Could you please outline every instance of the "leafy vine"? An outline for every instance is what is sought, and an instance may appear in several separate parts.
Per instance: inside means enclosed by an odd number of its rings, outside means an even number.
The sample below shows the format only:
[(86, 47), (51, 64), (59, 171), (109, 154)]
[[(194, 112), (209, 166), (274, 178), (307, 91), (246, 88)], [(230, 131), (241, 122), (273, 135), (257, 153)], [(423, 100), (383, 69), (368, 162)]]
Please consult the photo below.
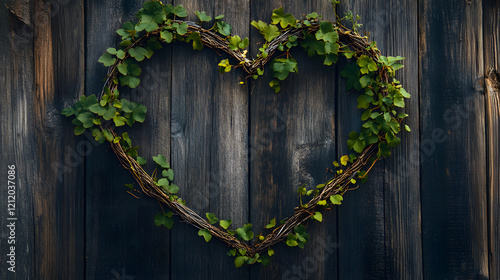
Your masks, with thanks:
[[(63, 115), (73, 118), (75, 136), (90, 130), (96, 141), (102, 143), (109, 142), (122, 165), (132, 173), (144, 194), (157, 199), (171, 210), (158, 213), (154, 219), (156, 225), (172, 228), (174, 215), (198, 228), (198, 234), (208, 242), (215, 237), (232, 248), (227, 254), (234, 257), (236, 267), (257, 263), (268, 264), (274, 253), (273, 246), (283, 241), (289, 246), (302, 248), (309, 239), (305, 226), (310, 218), (322, 223), (322, 213), (342, 203), (344, 193), (358, 181), (364, 182), (369, 171), (378, 160), (391, 154), (390, 149), (400, 144), (401, 140), (397, 135), (402, 130), (410, 131), (409, 126), (400, 124), (408, 115), (400, 110), (410, 96), (395, 78), (395, 72), (404, 66), (399, 62), (405, 58), (381, 56), (375, 42), (369, 42), (367, 37), (359, 34), (359, 17), (350, 13), (334, 22), (325, 21), (316, 11), (298, 19), (281, 8), (273, 10), (270, 23), (252, 20), (251, 25), (257, 28), (265, 41), (255, 59), (248, 56), (249, 39), (232, 34), (232, 26), (223, 21), (224, 16), (220, 15), (213, 18), (205, 13), (196, 11), (198, 23), (182, 20), (189, 14), (182, 5), (173, 6), (155, 0), (146, 2), (136, 15), (137, 22), (126, 22), (117, 32), (122, 40), (117, 48), (110, 48), (98, 59), (104, 66), (109, 67), (104, 87), (99, 95), (82, 96), (75, 105), (62, 111)], [(137, 122), (143, 123), (146, 117), (147, 107), (121, 97), (119, 90), (120, 85), (135, 88), (140, 84), (141, 69), (138, 63), (153, 56), (163, 45), (176, 42), (190, 43), (195, 50), (201, 50), (205, 46), (226, 52), (231, 59), (224, 59), (218, 64), (219, 72), (225, 73), (241, 67), (252, 79), (257, 79), (264, 74), (265, 64), (269, 61), (273, 79), (268, 84), (276, 93), (280, 91), (280, 85), (290, 74), (298, 71), (297, 61), (290, 55), (290, 50), (299, 46), (309, 55), (321, 57), (325, 65), (334, 65), (340, 56), (344, 56), (349, 62), (340, 73), (346, 81), (346, 90), (359, 93), (357, 98), (358, 108), (364, 110), (361, 118), (363, 124), (360, 130), (351, 132), (347, 141), (348, 148), (354, 152), (333, 163), (336, 169), (331, 179), (311, 189), (301, 186), (298, 190), (300, 203), (293, 215), (277, 224), (274, 218), (264, 228), (269, 233), (255, 235), (250, 223), (231, 230), (232, 220), (221, 220), (211, 213), (206, 213), (206, 219), (201, 217), (186, 206), (186, 202), (178, 196), (179, 188), (174, 182), (174, 173), (165, 157), (161, 155), (152, 158), (157, 167), (151, 175), (141, 167), (146, 164), (146, 159), (138, 155), (138, 147), (133, 145), (128, 133), (117, 134), (114, 129), (127, 125), (131, 127)], [(352, 30), (344, 26), (344, 21), (352, 23)], [(334, 11), (339, 1), (331, 1)], [(310, 197), (308, 202), (302, 203), (303, 196)], [(275, 58), (276, 52), (285, 54)], [(212, 26), (208, 29), (201, 27), (208, 24)], [(133, 189), (133, 184), (126, 185)]]

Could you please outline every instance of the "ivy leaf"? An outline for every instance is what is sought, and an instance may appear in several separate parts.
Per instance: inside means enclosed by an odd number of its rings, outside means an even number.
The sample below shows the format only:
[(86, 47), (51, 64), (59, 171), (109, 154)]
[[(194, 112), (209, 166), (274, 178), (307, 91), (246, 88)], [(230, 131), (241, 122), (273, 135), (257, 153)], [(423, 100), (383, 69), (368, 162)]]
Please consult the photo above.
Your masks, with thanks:
[(136, 88), (140, 83), (140, 79), (137, 77), (131, 75), (127, 75), (125, 76), (121, 76), (119, 77), (120, 83), (123, 86), (127, 86), (131, 88)]
[(173, 33), (167, 30), (162, 30), (160, 34), (160, 37), (167, 43), (171, 43), (173, 39)]
[(174, 177), (174, 173), (172, 169), (165, 169), (164, 171), (163, 169), (162, 176), (166, 177), (169, 181), (173, 181)]
[(342, 77), (346, 79), (346, 90), (349, 91), (352, 89), (361, 90), (361, 85), (359, 80), (360, 74), (359, 70), (360, 70), (359, 66), (355, 63), (348, 63), (340, 73)]
[(335, 195), (330, 196), (330, 202), (331, 200), (332, 204), (337, 205), (341, 205), (342, 201), (343, 201), (343, 197), (341, 195), (337, 194)]
[(163, 155), (159, 154), (158, 156), (154, 157), (153, 158), (154, 162), (155, 162), (160, 166), (163, 168), (170, 169), (170, 165), (167, 160)]
[(333, 29), (333, 26), (331, 22), (326, 22), (326, 21), (320, 23), (320, 27), (318, 31), (316, 32), (315, 36), (317, 40), (322, 40), (326, 42), (332, 43), (336, 43), (339, 39), (339, 36), (336, 30)]
[(252, 21), (251, 25), (257, 28), (263, 36), (267, 43), (268, 42), (269, 42), (281, 34), (277, 26), (273, 25), (268, 25), (268, 24), (264, 22), (259, 20), (258, 22), (254, 21)]
[(342, 156), (340, 160), (342, 165), (345, 166), (346, 166), (349, 161), (349, 156), (345, 155), (343, 156)]
[(74, 134), (76, 135), (80, 135), (83, 134), (86, 129), (82, 126), (75, 126), (74, 130)]
[(203, 22), (210, 22), (212, 18), (206, 14), (207, 13), (203, 11), (201, 12), (195, 11), (195, 13), (202, 23)]
[(178, 186), (174, 184), (170, 184), (170, 183), (166, 178), (162, 178), (158, 180), (157, 184), (162, 187), (171, 194), (176, 194), (179, 192), (179, 188)]
[(231, 25), (227, 23), (222, 21), (218, 21), (216, 24), (217, 28), (217, 31), (221, 34), (227, 37), (231, 35), (232, 26)]
[(183, 17), (187, 17), (188, 13), (187, 12), (183, 6), (184, 5), (178, 5), (174, 7), (173, 12), (176, 16)]
[(91, 112), (84, 112), (86, 113), (79, 114), (77, 118), (82, 124), (83, 127), (85, 128), (89, 128), (93, 126), (94, 125), (93, 122), (94, 114)]
[(141, 165), (145, 165), (147, 161), (146, 160), (145, 158), (138, 156), (137, 159), (137, 163)]
[(188, 37), (187, 36), (186, 41), (188, 44), (191, 40), (193, 43), (193, 49), (196, 50), (201, 50), (203, 49), (203, 45), (201, 42), (201, 37), (199, 32), (191, 32)]
[(245, 224), (242, 228), (238, 228), (236, 231), (236, 235), (246, 241), (250, 241), (254, 237), (254, 233), (251, 231), (252, 225), (253, 224), (247, 223), (249, 224)]
[(276, 223), (276, 219), (274, 218), (269, 222), (270, 223), (266, 225), (265, 228), (269, 229), (275, 227)]
[(157, 226), (162, 226), (162, 225), (170, 229), (173, 227), (173, 219), (171, 218), (173, 214), (173, 213), (169, 211), (170, 212), (164, 213), (166, 212), (161, 212), (154, 216), (156, 217), (154, 219), (156, 227)]
[(394, 105), (398, 107), (403, 108), (405, 107), (404, 97), (403, 96), (400, 92), (397, 92), (394, 96)]
[(248, 257), (244, 256), (240, 256), (236, 257), (236, 258), (234, 262), (235, 263), (235, 267), (237, 267), (238, 268), (243, 266), (245, 262)]
[(232, 223), (233, 222), (229, 219), (227, 220), (220, 220), (220, 222), (219, 223), (222, 228), (226, 229), (230, 228), (229, 227)]
[(185, 35), (187, 32), (188, 27), (187, 23), (183, 22), (177, 27), (176, 31), (177, 33), (177, 34), (181, 35)]
[(124, 126), (126, 123), (126, 118), (125, 118), (121, 116), (116, 116), (112, 118), (114, 119), (113, 120), (115, 124), (117, 127), (122, 126)]
[(138, 104), (134, 110), (133, 109), (132, 115), (135, 121), (142, 123), (145, 121), (145, 116), (147, 112), (147, 108), (143, 105)]
[(323, 218), (321, 212), (315, 212), (315, 214), (311, 217), (314, 219), (318, 221), (318, 222), (322, 222)]
[(321, 55), (325, 54), (325, 42), (323, 41), (318, 41), (315, 36), (311, 34), (307, 34), (304, 38), (301, 43), (301, 45), (308, 54), (310, 56), (312, 56), (316, 54)]
[(278, 24), (278, 22), (283, 29), (287, 27), (288, 26), (295, 26), (296, 21), (295, 17), (291, 14), (290, 13), (284, 14), (283, 8), (281, 6), (280, 8), (273, 10), (273, 13), (271, 17), (273, 25), (274, 24)]
[(200, 230), (199, 230), (198, 234), (199, 236), (203, 236), (206, 242), (209, 242), (211, 240), (212, 236), (209, 231), (208, 229), (202, 229)]
[(218, 64), (219, 68), (218, 68), (220, 73), (224, 73), (232, 71), (231, 70), (232, 64), (231, 66), (228, 59), (224, 59)]
[(399, 91), (404, 98), (410, 98), (411, 96), (405, 89), (401, 87)]
[(368, 109), (373, 99), (373, 96), (370, 96), (365, 94), (361, 94), (357, 99), (358, 106), (356, 107), (364, 109)]
[(283, 80), (287, 78), (289, 74), (290, 73), (294, 73), (298, 71), (297, 64), (296, 60), (292, 58), (275, 58), (271, 64), (271, 68), (273, 71), (273, 76), (279, 79), (279, 80)]
[(407, 125), (405, 125), (405, 130), (409, 132), (411, 131), (410, 127)]
[(215, 224), (220, 220), (212, 213), (206, 213), (206, 216), (210, 224)]
[(105, 53), (99, 58), (98, 62), (102, 63), (104, 66), (108, 67), (112, 65), (116, 62), (116, 58), (112, 57), (109, 53)]
[(293, 234), (289, 234), (287, 237), (287, 239), (286, 244), (291, 247), (299, 246), (298, 245), (297, 238), (297, 236)]
[(364, 88), (371, 84), (371, 77), (369, 75), (366, 75), (362, 76), (359, 80), (361, 87)]
[(130, 55), (136, 59), (137, 61), (141, 61), (145, 59), (145, 58), (148, 54), (148, 52), (145, 48), (139, 47), (135, 47), (137, 48), (132, 48), (128, 51)]

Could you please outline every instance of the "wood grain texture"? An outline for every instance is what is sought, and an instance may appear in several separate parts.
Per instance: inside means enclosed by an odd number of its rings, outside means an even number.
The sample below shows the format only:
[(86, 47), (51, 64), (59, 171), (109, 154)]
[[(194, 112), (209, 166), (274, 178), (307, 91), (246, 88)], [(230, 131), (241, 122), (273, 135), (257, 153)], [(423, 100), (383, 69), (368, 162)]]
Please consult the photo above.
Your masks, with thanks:
[(499, 150), (500, 144), (499, 140), (500, 122), (500, 91), (499, 76), (494, 74), (500, 72), (500, 5), (499, 1), (489, 0), (483, 2), (484, 54), (485, 59), (484, 70), (486, 74), (485, 85), (487, 145), (488, 173), (488, 206), (489, 246), (489, 259), (490, 279), (500, 279), (500, 192), (499, 188), (500, 184), (500, 154)]
[[(309, 57), (299, 47), (291, 53), (298, 63), (298, 74), (291, 73), (288, 79), (281, 83), (281, 92), (277, 94), (267, 85), (271, 79), (269, 64), (265, 67), (266, 75), (252, 84), (250, 115), (250, 184), (251, 220), (256, 230), (262, 229), (271, 219), (276, 218), (277, 222), (291, 215), (299, 202), (297, 190), (304, 182), (310, 189), (326, 180), (326, 171), (335, 159), (335, 119), (336, 115), (335, 100), (336, 87), (335, 82), (335, 67), (323, 66), (321, 58)], [(311, 221), (306, 229), (312, 237), (304, 249), (292, 248), (282, 244), (275, 248), (276, 254), (268, 267), (252, 266), (251, 279), (336, 279), (337, 257), (336, 214), (331, 212), (324, 214), (324, 225)], [(262, 20), (269, 23), (273, 10), (281, 6), (286, 13), (291, 13), (297, 18), (311, 12), (316, 11), (333, 20), (333, 11), (327, 1), (254, 1), (252, 3), (252, 20)], [(264, 40), (257, 30), (251, 27), (251, 52), (255, 54)]]
[[(338, 208), (339, 222), (339, 258), (345, 265), (339, 265), (339, 279), (384, 279), (386, 268), (385, 202), (385, 181), (385, 162), (380, 160), (370, 172), (367, 182), (354, 191), (346, 193), (342, 206)], [(362, 15), (363, 30), (370, 31), (370, 40), (383, 41), (380, 47), (385, 54), (384, 48), (387, 39), (386, 30), (386, 19), (390, 18), (390, 13), (387, 9), (385, 1), (343, 1), (339, 13), (343, 16), (347, 11), (351, 11), (356, 15)], [(358, 131), (361, 126), (360, 118), (363, 111), (357, 109), (356, 93), (349, 94), (345, 89), (344, 79), (339, 78), (338, 82), (339, 86), (338, 102), (337, 135), (339, 150), (338, 157), (354, 152), (348, 150), (346, 141), (350, 132), (354, 130)], [(339, 65), (339, 71), (343, 69), (346, 63), (342, 61)]]
[[(87, 196), (86, 201), (86, 235), (87, 279), (125, 279), (125, 277), (134, 277), (142, 279), (169, 279), (170, 246), (169, 231), (163, 228), (157, 228), (154, 224), (154, 215), (162, 210), (157, 202), (145, 196), (136, 195), (140, 200), (127, 193), (127, 189), (124, 185), (128, 183), (135, 183), (132, 176), (120, 166), (116, 157), (108, 145), (95, 146), (86, 163)], [(133, 144), (141, 147), (139, 154), (147, 159), (146, 169), (152, 172), (155, 166), (151, 157), (160, 153), (168, 157), (170, 150), (169, 140), (170, 136), (170, 117), (168, 110), (170, 103), (170, 47), (155, 53), (154, 60), (141, 62), (142, 73), (140, 86), (133, 90), (120, 89), (124, 98), (144, 104), (148, 109), (145, 124), (136, 124), (130, 134)], [(110, 47), (116, 45), (119, 38), (114, 31), (127, 21), (134, 20), (134, 15), (142, 5), (142, 1), (136, 0), (114, 1), (86, 1), (86, 20), (87, 48), (86, 63), (87, 67), (86, 94), (98, 94), (103, 86), (102, 79), (108, 70), (98, 62), (98, 58)], [(127, 128), (116, 130), (123, 133)], [(91, 143), (98, 144), (89, 136)]]
[[(1, 223), (0, 260), (2, 264), (0, 279), (35, 279), (35, 247), (33, 207), (33, 189), (35, 185), (31, 182), (37, 173), (38, 164), (33, 157), (35, 150), (35, 136), (32, 129), (35, 116), (29, 112), (35, 105), (32, 97), (35, 87), (34, 82), (33, 35), (33, 27), (20, 18), (30, 18), (34, 10), (33, 5), (26, 3), (25, 11), (20, 12), (15, 7), (15, 1), (2, 1), (0, 9), (0, 82), (0, 116), (2, 120), (0, 124), (0, 170), (2, 178), (2, 183), (0, 207)], [(7, 187), (8, 165), (16, 165), (16, 203), (15, 216), (18, 220), (16, 221), (16, 244), (8, 244), (8, 239), (10, 232), (6, 226), (11, 222), (7, 221), (8, 215)], [(10, 252), (10, 246), (16, 246), (16, 256), (15, 273), (8, 271), (7, 256)]]
[(423, 269), (425, 279), (485, 279), (489, 277), (488, 270), (486, 176), (485, 124), (484, 97), (480, 80), (484, 75), (482, 29), (482, 1), (442, 1), (429, 0), (420, 2), (420, 39), (421, 135), (422, 191)]
[[(373, 30), (372, 35), (383, 55), (389, 56), (402, 56), (406, 58), (403, 62), (405, 67), (401, 69), (395, 78), (403, 83), (404, 88), (411, 94), (410, 100), (405, 100), (406, 104), (404, 111), (411, 116), (403, 122), (401, 136), (402, 142), (385, 161), (384, 177), (384, 201), (385, 211), (384, 215), (385, 227), (385, 279), (423, 279), (422, 264), (421, 224), (420, 189), (419, 128), (419, 109), (418, 70), (418, 5), (416, 1), (400, 1), (381, 1), (377, 3), (376, 17), (367, 23), (376, 25), (372, 26), (365, 25), (365, 30)], [(404, 124), (409, 125), (412, 130), (409, 134), (403, 129)]]
[(32, 22), (34, 29), (34, 74), (35, 90), (30, 98), (36, 105), (29, 110), (34, 119), (32, 130), (35, 142), (33, 156), (37, 166), (32, 182), (35, 248), (35, 278), (51, 279), (62, 278), (84, 279), (84, 247), (82, 241), (84, 237), (84, 206), (83, 202), (84, 186), (81, 161), (85, 148), (71, 133), (73, 126), (59, 112), (77, 97), (83, 93), (84, 80), (83, 9), (83, 1), (67, 2), (63, 5), (57, 1), (34, 1), (35, 11)]
[[(219, 74), (217, 65), (224, 57), (207, 48), (201, 51), (194, 51), (191, 44), (177, 43), (173, 49), (172, 62), (174, 71), (172, 73), (172, 130), (171, 149), (172, 166), (176, 173), (175, 181), (181, 188), (180, 194), (199, 215), (204, 217), (207, 212), (213, 213), (221, 219), (230, 219), (234, 222), (232, 228), (238, 228), (248, 221), (248, 167), (247, 163), (248, 123), (248, 92), (246, 87), (239, 85), (243, 74), (239, 69), (224, 75)], [(234, 259), (225, 254), (230, 250), (214, 240), (207, 244), (203, 238), (197, 235), (198, 230), (183, 223), (177, 223), (172, 231), (171, 272), (172, 279), (222, 279), (248, 279), (248, 268), (234, 269)], [(182, 4), (189, 13), (188, 20), (198, 21), (193, 11), (204, 11), (213, 17), (221, 14), (225, 15), (224, 20), (232, 25), (232, 33), (244, 37), (248, 37), (249, 1), (225, 1), (210, 2), (199, 0), (188, 1), (174, 1), (174, 4)]]

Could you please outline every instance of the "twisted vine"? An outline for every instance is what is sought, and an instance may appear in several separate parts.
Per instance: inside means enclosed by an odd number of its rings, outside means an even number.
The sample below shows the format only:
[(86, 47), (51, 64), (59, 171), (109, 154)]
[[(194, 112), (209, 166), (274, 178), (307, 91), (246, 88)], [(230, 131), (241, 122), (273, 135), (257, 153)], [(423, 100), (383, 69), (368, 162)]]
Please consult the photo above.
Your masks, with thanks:
[[(141, 191), (169, 208), (170, 212), (162, 212), (155, 216), (155, 224), (172, 228), (174, 214), (199, 229), (198, 234), (208, 242), (213, 236), (232, 249), (228, 254), (235, 257), (235, 266), (258, 263), (267, 264), (274, 253), (272, 247), (281, 242), (302, 248), (309, 238), (304, 226), (311, 219), (322, 222), (322, 213), (342, 203), (344, 193), (359, 180), (366, 181), (366, 176), (378, 159), (391, 155), (389, 149), (399, 145), (400, 139), (396, 136), (401, 130), (401, 121), (408, 116), (399, 109), (404, 107), (404, 99), (411, 97), (394, 77), (395, 71), (403, 67), (399, 62), (403, 57), (383, 57), (375, 44), (357, 32), (359, 25), (351, 13), (335, 22), (324, 21), (317, 13), (311, 13), (299, 19), (290, 14), (285, 14), (282, 8), (273, 10), (272, 24), (253, 21), (252, 25), (258, 29), (266, 41), (256, 58), (247, 58), (249, 39), (231, 35), (231, 26), (223, 21), (223, 16), (217, 16), (214, 21), (204, 12), (195, 12), (201, 23), (179, 19), (188, 16), (182, 5), (172, 6), (155, 0), (145, 2), (143, 7), (137, 14), (138, 21), (134, 23), (127, 22), (116, 32), (123, 38), (118, 48), (109, 48), (99, 61), (108, 67), (107, 78), (102, 90), (98, 95), (82, 96), (74, 106), (63, 110), (62, 114), (68, 117), (74, 116), (75, 134), (80, 135), (88, 129), (99, 143), (109, 142), (123, 167), (133, 175)], [(277, 226), (274, 218), (266, 227), (268, 234), (255, 237), (249, 223), (235, 230), (229, 229), (232, 220), (220, 220), (211, 213), (206, 213), (206, 220), (188, 207), (183, 199), (178, 197), (179, 187), (173, 183), (174, 173), (165, 157), (161, 155), (153, 158), (158, 168), (150, 175), (142, 168), (146, 160), (138, 155), (138, 147), (133, 146), (127, 132), (116, 134), (116, 128), (126, 124), (131, 127), (137, 122), (144, 123), (147, 110), (145, 106), (120, 97), (119, 86), (134, 88), (139, 85), (141, 70), (137, 63), (151, 57), (156, 50), (173, 41), (183, 41), (192, 44), (195, 51), (207, 47), (226, 53), (236, 64), (232, 66), (227, 58), (218, 64), (221, 74), (241, 67), (250, 77), (257, 79), (263, 75), (266, 63), (270, 63), (273, 79), (269, 84), (275, 92), (280, 92), (280, 83), (297, 70), (297, 63), (289, 53), (292, 48), (300, 45), (309, 55), (323, 57), (325, 65), (334, 65), (341, 55), (351, 60), (340, 74), (346, 79), (346, 90), (358, 92), (358, 108), (365, 110), (362, 116), (363, 125), (360, 132), (354, 131), (349, 134), (348, 147), (355, 152), (341, 157), (340, 162), (334, 162), (336, 170), (332, 179), (309, 190), (303, 186), (298, 189), (301, 200), (293, 215)], [(353, 28), (347, 28), (341, 23), (346, 20), (352, 22)], [(307, 203), (302, 205), (302, 196), (311, 196)], [(285, 53), (287, 58), (276, 58), (276, 53)], [(208, 29), (202, 26), (212, 22), (212, 27)], [(338, 1), (332, 1), (334, 9)], [(411, 131), (406, 124), (405, 130)]]

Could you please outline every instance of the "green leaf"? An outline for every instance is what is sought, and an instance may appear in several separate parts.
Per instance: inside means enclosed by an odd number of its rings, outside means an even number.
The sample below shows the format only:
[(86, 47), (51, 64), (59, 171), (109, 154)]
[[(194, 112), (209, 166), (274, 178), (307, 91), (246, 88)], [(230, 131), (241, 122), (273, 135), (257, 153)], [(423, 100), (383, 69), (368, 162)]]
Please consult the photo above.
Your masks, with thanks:
[(269, 222), (270, 223), (266, 225), (265, 228), (269, 229), (275, 227), (276, 223), (276, 219), (274, 218)]
[(361, 85), (359, 80), (360, 74), (359, 70), (360, 70), (359, 66), (355, 63), (350, 62), (352, 63), (347, 64), (340, 73), (342, 77), (346, 79), (346, 90), (349, 91), (352, 89), (361, 90)]
[(164, 213), (166, 212), (161, 212), (156, 215), (154, 219), (155, 223), (156, 226), (160, 226), (162, 225), (170, 229), (173, 227), (173, 219), (171, 218), (173, 214), (173, 213), (169, 211), (170, 212)]
[(220, 220), (212, 213), (206, 213), (206, 216), (210, 224), (215, 224)]
[(203, 22), (210, 22), (212, 18), (205, 13), (204, 11), (201, 12), (195, 11), (195, 13), (202, 23)]
[(409, 132), (411, 131), (410, 127), (407, 125), (405, 125), (405, 130)]
[(158, 156), (154, 157), (153, 158), (154, 162), (155, 162), (160, 166), (163, 168), (169, 169), (170, 167), (170, 165), (167, 160), (163, 155), (159, 154)]
[(232, 223), (233, 222), (229, 219), (227, 220), (220, 220), (220, 222), (219, 223), (222, 228), (226, 229), (230, 228), (229, 227)]
[(359, 81), (361, 86), (362, 87), (364, 88), (371, 84), (371, 77), (369, 75), (365, 75), (361, 77)]
[(132, 113), (134, 120), (139, 122), (142, 123), (145, 121), (145, 117), (147, 112), (147, 108), (143, 105), (138, 104), (134, 109)]
[(116, 112), (116, 108), (112, 106), (108, 106), (105, 110), (104, 115), (103, 113), (103, 118), (106, 120), (111, 120), (114, 116), (115, 118)]
[(76, 126), (74, 129), (74, 134), (76, 135), (80, 135), (84, 133), (85, 129), (83, 126)]
[[(315, 36), (317, 40), (322, 40), (326, 42), (332, 43), (336, 43), (339, 39), (339, 36), (336, 30), (334, 30), (331, 22), (327, 22), (325, 21), (320, 23), (320, 29), (316, 32)], [(337, 51), (338, 53), (338, 49), (337, 47)]]
[(182, 17), (186, 17), (188, 14), (184, 7), (182, 6), (184, 5), (178, 5), (173, 9), (173, 13), (177, 16)]
[(287, 237), (287, 239), (286, 244), (291, 247), (299, 246), (298, 245), (297, 238), (297, 236), (293, 234), (289, 234)]
[(273, 71), (273, 77), (275, 77), (279, 79), (279, 80), (283, 80), (287, 78), (289, 74), (290, 73), (294, 73), (298, 71), (297, 63), (295, 59), (291, 58), (275, 58), (271, 64), (271, 68)]
[(254, 233), (251, 231), (252, 225), (253, 224), (247, 223), (249, 224), (245, 224), (242, 228), (238, 228), (236, 231), (236, 235), (246, 241), (250, 241), (254, 237)]
[(308, 54), (310, 56), (312, 56), (316, 54), (321, 55), (325, 54), (325, 42), (323, 41), (318, 41), (314, 35), (310, 34), (306, 34), (304, 38), (300, 44)]
[(188, 44), (191, 40), (193, 43), (193, 49), (196, 50), (201, 50), (203, 49), (203, 45), (201, 42), (201, 37), (199, 32), (191, 32), (187, 38), (186, 36), (186, 41)]
[(148, 55), (148, 51), (144, 48), (140, 47), (135, 47), (137, 48), (133, 48), (129, 49), (128, 53), (138, 61), (140, 61), (144, 60), (147, 55)]
[(198, 231), (198, 235), (201, 236), (203, 236), (206, 242), (209, 242), (211, 240), (212, 236), (208, 229), (202, 229)]
[(295, 26), (296, 20), (294, 16), (289, 13), (285, 14), (282, 7), (279, 8), (274, 10), (273, 9), (273, 13), (271, 17), (272, 21), (273, 24), (277, 24), (279, 23), (282, 28), (286, 28), (288, 26)]
[(271, 88), (276, 92), (274, 93), (278, 93), (280, 91), (280, 87), (279, 80), (272, 80), (269, 84)]
[(243, 266), (245, 262), (248, 257), (244, 256), (240, 256), (236, 257), (236, 258), (234, 262), (236, 268), (237, 267), (238, 268)]
[(125, 118), (121, 116), (116, 116), (112, 118), (114, 119), (113, 120), (115, 124), (117, 127), (122, 126), (124, 126), (126, 122), (126, 118)]
[(330, 196), (330, 202), (331, 200), (332, 204), (337, 205), (341, 205), (342, 201), (343, 201), (343, 197), (341, 195), (337, 194), (335, 195)]
[(131, 75), (127, 75), (125, 76), (121, 76), (119, 77), (120, 83), (123, 86), (127, 86), (131, 88), (136, 88), (140, 83), (140, 79), (137, 77)]
[(108, 67), (112, 65), (116, 62), (116, 58), (112, 57), (109, 53), (105, 53), (99, 58), (98, 62), (102, 63), (104, 66)]
[(307, 19), (316, 19), (320, 16), (319, 15), (317, 12), (313, 12), (307, 15), (306, 16)]
[(174, 173), (172, 169), (165, 169), (164, 171), (163, 169), (162, 175), (168, 179), (169, 181), (173, 181), (174, 177)]
[(349, 156), (345, 155), (343, 156), (342, 156), (340, 160), (342, 165), (345, 166), (346, 166), (349, 161)]
[(177, 34), (181, 35), (185, 35), (187, 32), (188, 27), (187, 23), (183, 22), (177, 27), (176, 31), (177, 33)]
[(315, 212), (315, 214), (311, 217), (314, 219), (320, 222), (322, 222), (323, 218), (321, 212)]
[[(368, 109), (373, 99), (373, 96), (371, 96), (364, 94), (362, 94), (357, 98), (358, 106), (356, 107), (364, 109)], [(363, 83), (361, 83), (362, 85), (363, 87)]]
[(79, 114), (77, 118), (82, 124), (83, 127), (85, 128), (89, 128), (93, 126), (94, 125), (93, 122), (94, 114), (90, 112), (84, 112), (86, 113)]
[(171, 32), (167, 30), (162, 30), (160, 33), (160, 37), (167, 43), (171, 43), (174, 37), (172, 32)]
[(137, 163), (141, 165), (145, 165), (146, 163), (146, 159), (142, 157), (138, 156), (140, 157), (137, 157)]
[(220, 21), (216, 23), (217, 29), (218, 32), (223, 35), (227, 37), (231, 35), (232, 26), (229, 24), (222, 21)]

